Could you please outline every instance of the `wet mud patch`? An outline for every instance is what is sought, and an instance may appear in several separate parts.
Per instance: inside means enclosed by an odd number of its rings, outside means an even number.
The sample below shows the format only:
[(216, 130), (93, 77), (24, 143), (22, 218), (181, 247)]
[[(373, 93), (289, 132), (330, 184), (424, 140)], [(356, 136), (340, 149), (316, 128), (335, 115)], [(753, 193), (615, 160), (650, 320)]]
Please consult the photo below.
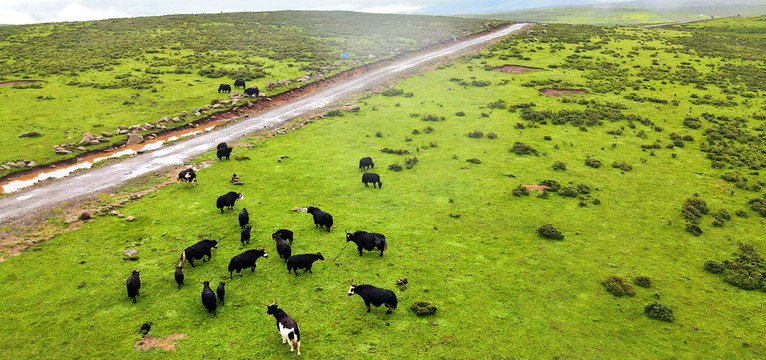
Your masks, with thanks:
[(168, 335), (164, 337), (152, 337), (146, 336), (142, 339), (137, 341), (134, 345), (134, 350), (149, 350), (153, 348), (160, 348), (166, 351), (171, 351), (175, 350), (177, 340), (184, 338), (188, 334), (182, 333), (174, 333)]
[(543, 88), (538, 91), (546, 95), (551, 96), (557, 97), (561, 95), (576, 94), (587, 94), (589, 93), (585, 90), (579, 89), (567, 89), (547, 88)]
[(493, 71), (503, 72), (506, 73), (521, 74), (532, 71), (546, 71), (542, 68), (538, 68), (516, 65), (504, 65), (502, 66), (492, 68)]

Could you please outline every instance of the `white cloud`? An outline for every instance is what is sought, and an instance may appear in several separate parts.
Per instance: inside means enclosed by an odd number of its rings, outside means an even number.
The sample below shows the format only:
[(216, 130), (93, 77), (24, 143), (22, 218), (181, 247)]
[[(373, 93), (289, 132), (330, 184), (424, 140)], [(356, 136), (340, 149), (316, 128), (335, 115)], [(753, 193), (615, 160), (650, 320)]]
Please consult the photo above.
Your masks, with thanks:
[(0, 7), (0, 24), (26, 24), (38, 22), (26, 12), (5, 8), (5, 4)]
[(104, 9), (100, 8), (90, 8), (83, 5), (78, 2), (73, 2), (68, 4), (57, 12), (54, 19), (46, 20), (49, 21), (76, 21), (95, 20), (111, 18), (128, 17), (129, 15), (113, 7), (109, 7)]
[(417, 6), (409, 4), (387, 4), (389, 5), (384, 5), (368, 7), (358, 9), (357, 11), (371, 13), (387, 13), (391, 14), (404, 13), (410, 13), (424, 8), (424, 6)]

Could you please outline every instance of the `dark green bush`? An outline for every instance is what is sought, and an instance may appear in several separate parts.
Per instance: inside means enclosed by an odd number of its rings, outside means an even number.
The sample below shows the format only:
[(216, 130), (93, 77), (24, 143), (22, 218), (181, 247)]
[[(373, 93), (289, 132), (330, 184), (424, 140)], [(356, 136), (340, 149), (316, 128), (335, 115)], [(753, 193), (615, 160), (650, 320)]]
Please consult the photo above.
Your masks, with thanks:
[(750, 204), (752, 209), (757, 212), (762, 216), (766, 217), (766, 199), (760, 198), (755, 198), (748, 201), (748, 204)]
[(617, 161), (613, 162), (611, 166), (614, 168), (618, 168), (623, 171), (632, 171), (632, 165), (628, 164), (627, 163), (623, 161), (621, 162), (615, 162)]
[(699, 211), (700, 214), (706, 214), (710, 211), (709, 210), (705, 201), (695, 196), (696, 197), (689, 198), (684, 202), (684, 206), (691, 206), (695, 208)]
[(561, 240), (564, 238), (564, 235), (551, 224), (542, 224), (537, 230), (538, 234), (543, 237), (548, 239)]
[(481, 161), (479, 159), (475, 158), (469, 158), (471, 159), (466, 159), (467, 162), (474, 164), (481, 164)]
[(598, 198), (594, 198), (592, 201), (593, 204), (595, 205), (599, 205), (601, 202)]
[(554, 180), (544, 180), (540, 182), (539, 181), (539, 185), (545, 186), (547, 187), (547, 191), (555, 192), (559, 191), (561, 187), (558, 181)]
[(434, 128), (430, 125), (425, 128), (424, 128), (423, 132), (428, 133), (429, 133), (433, 132)]
[(460, 112), (456, 112), (455, 115), (459, 117), (461, 117), (465, 116), (465, 113), (462, 111), (458, 111)]
[(493, 132), (489, 132), (487, 135), (487, 138), (491, 139), (495, 139), (497, 138), (497, 134)]
[(436, 313), (437, 307), (431, 303), (426, 301), (415, 301), (411, 304), (410, 308), (416, 315), (421, 316), (431, 315)]
[(476, 130), (471, 132), (470, 132), (466, 135), (470, 138), (481, 138), (484, 136), (483, 132), (479, 131), (480, 130)]
[(384, 96), (391, 97), (400, 95), (404, 94), (404, 91), (400, 89), (397, 89), (392, 87), (384, 90), (380, 93)]
[(577, 193), (585, 195), (590, 194), (591, 190), (590, 187), (584, 184), (581, 183), (577, 185)]
[(555, 161), (552, 166), (553, 170), (566, 170), (567, 168), (566, 164), (560, 161)]
[(409, 150), (399, 149), (381, 148), (380, 151), (384, 153), (388, 153), (400, 155), (407, 154), (411, 153), (412, 151)]
[(709, 261), (705, 263), (705, 269), (714, 274), (721, 274), (725, 282), (746, 290), (763, 289), (766, 278), (766, 263), (759, 253), (757, 253), (753, 244), (739, 243), (740, 252), (736, 258), (731, 260), (725, 260), (721, 262), (713, 261)]
[(403, 169), (401, 165), (396, 163), (392, 164), (391, 163), (388, 167), (389, 170), (396, 171), (401, 171)]
[(739, 216), (740, 217), (745, 217), (745, 218), (749, 217), (749, 215), (745, 210), (739, 209), (735, 211), (735, 215)]
[(509, 151), (514, 153), (518, 155), (528, 155), (532, 154), (534, 155), (538, 155), (538, 151), (534, 149), (530, 146), (524, 143), (519, 142), (515, 142), (512, 147)]
[(409, 169), (411, 169), (419, 161), (417, 157), (413, 157), (405, 159), (404, 163), (406, 168)]
[(635, 296), (635, 291), (632, 286), (619, 276), (610, 276), (601, 283), (606, 288), (607, 292), (619, 297), (622, 296)]
[(642, 287), (647, 288), (651, 287), (651, 280), (649, 276), (638, 276), (633, 279), (634, 283), (638, 286)]
[(558, 192), (559, 195), (566, 197), (577, 197), (579, 194), (578, 189), (573, 186), (562, 186)]
[(444, 121), (445, 119), (445, 117), (431, 114), (426, 114), (428, 115), (423, 115), (421, 118), (421, 120), (426, 121)]
[(671, 308), (664, 304), (656, 302), (653, 302), (645, 306), (644, 313), (650, 318), (669, 322), (674, 320), (674, 316), (673, 311)]
[(523, 196), (527, 196), (529, 195), (529, 191), (525, 186), (521, 185), (520, 185), (515, 188), (512, 191), (513, 196), (517, 196), (518, 197)]
[(686, 231), (691, 233), (696, 236), (698, 236), (702, 234), (702, 229), (694, 223), (690, 222), (687, 222), (686, 225), (685, 229)]
[(601, 161), (596, 159), (592, 157), (587, 157), (585, 160), (585, 165), (593, 168), (597, 168), (601, 167), (602, 164)]
[(710, 260), (705, 262), (704, 266), (705, 270), (711, 273), (716, 274), (722, 273), (725, 269), (725, 267), (721, 262), (713, 260)]
[(420, 134), (420, 131), (416, 129), (415, 128), (412, 132), (413, 135), (417, 135)]
[(735, 183), (739, 182), (740, 178), (740, 174), (736, 172), (727, 172), (723, 174), (722, 173), (721, 178), (727, 182), (731, 183)]
[(344, 114), (342, 110), (338, 109), (332, 109), (334, 110), (329, 110), (325, 115), (325, 116), (330, 117), (340, 117), (344, 116)]
[(699, 119), (697, 118), (692, 118), (688, 117), (684, 119), (683, 124), (686, 127), (693, 129), (698, 129), (701, 127), (701, 123)]

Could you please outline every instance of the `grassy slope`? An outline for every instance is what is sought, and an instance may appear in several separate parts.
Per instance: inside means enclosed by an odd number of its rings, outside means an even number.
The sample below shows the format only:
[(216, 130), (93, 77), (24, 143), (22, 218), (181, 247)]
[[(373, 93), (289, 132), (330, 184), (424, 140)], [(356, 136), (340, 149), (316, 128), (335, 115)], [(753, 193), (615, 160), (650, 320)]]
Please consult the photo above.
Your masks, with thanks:
[[(564, 103), (520, 84), (530, 80), (563, 79), (587, 85), (582, 76), (591, 72), (563, 69), (515, 75), (486, 71), (482, 67), (512, 63), (530, 66), (562, 65), (578, 45), (568, 44), (551, 54), (549, 47), (560, 43), (510, 43), (529, 60), (503, 59), (511, 50), (496, 50), (494, 56), (458, 62), (396, 84), (413, 98), (373, 96), (362, 100), (360, 113), (319, 120), (299, 130), (234, 150), (252, 160), (217, 163), (199, 172), (201, 185), (192, 189), (167, 187), (121, 209), (124, 214), (138, 217), (132, 224), (113, 217), (101, 217), (0, 264), (0, 292), (6, 295), (0, 341), (8, 357), (171, 357), (269, 358), (288, 355), (262, 305), (279, 295), (281, 306), (301, 324), (304, 356), (343, 358), (553, 358), (617, 358), (629, 353), (631, 358), (741, 358), (766, 348), (761, 332), (766, 322), (757, 315), (766, 305), (763, 291), (743, 291), (702, 270), (704, 260), (730, 258), (740, 240), (764, 249), (764, 218), (749, 210), (750, 218), (735, 217), (721, 228), (713, 227), (708, 216), (701, 222), (704, 234), (696, 238), (685, 232), (679, 210), (682, 202), (696, 192), (715, 209), (746, 209), (745, 201), (759, 194), (738, 190), (731, 196), (718, 176), (727, 169), (713, 169), (698, 148), (703, 130), (684, 129), (680, 123), (687, 114), (747, 115), (763, 105), (763, 100), (733, 109), (690, 105), (688, 93), (720, 94), (715, 86), (704, 92), (690, 85), (650, 83), (636, 91), (640, 95), (680, 99), (679, 106), (632, 102), (611, 92), (577, 97), (626, 104), (626, 113), (644, 115), (666, 130), (658, 133), (641, 124), (618, 137), (604, 133), (626, 123), (608, 123), (581, 131), (568, 125), (515, 129), (520, 114), (483, 106), (500, 98), (511, 104), (535, 102), (538, 109), (584, 109), (583, 105)], [(200, 305), (198, 279), (224, 280), (229, 259), (244, 249), (239, 245), (235, 211), (220, 215), (212, 204), (217, 196), (229, 190), (243, 190), (246, 199), (234, 208), (247, 207), (255, 223), (252, 247), (264, 246), (272, 256), (258, 261), (257, 271), (227, 282), (228, 303), (214, 320)], [(268, 235), (279, 226), (295, 230), (294, 253), (322, 251), (327, 260), (316, 264), (313, 275), (287, 275)], [(510, 196), (512, 187), (551, 178), (565, 184), (588, 183), (602, 204), (580, 207), (577, 200), (552, 194), (549, 199)], [(406, 276), (411, 281), (406, 291), (397, 290), (399, 309), (389, 317), (379, 308), (365, 314), (360, 298), (345, 296), (349, 280), (395, 289), (394, 280)], [(225, 238), (211, 262), (185, 271), (190, 284), (177, 291), (171, 275), (181, 249), (197, 240), (198, 233)], [(368, 253), (359, 258), (350, 246), (332, 263), (343, 247), (343, 229), (363, 229), (385, 233), (391, 245), (384, 258)], [(141, 322), (154, 320), (153, 335), (188, 332), (174, 353), (132, 351)], [(599, 53), (610, 48), (624, 54), (641, 43), (662, 48), (664, 41), (643, 36), (685, 36), (671, 31), (613, 29), (605, 35), (634, 34), (641, 38), (602, 43), (603, 49), (578, 54), (611, 59)], [(617, 298), (606, 293), (599, 282), (610, 275), (651, 275), (653, 288), (638, 288), (633, 298)], [(291, 212), (289, 208), (314, 204), (334, 214), (337, 228), (328, 234), (314, 229), (309, 215)], [(383, 190), (363, 188), (356, 165), (359, 158), (372, 155), (384, 184)], [(673, 130), (698, 139), (682, 148), (656, 150), (654, 157), (638, 147), (658, 139), (664, 144)], [(415, 149), (420, 162), (412, 169), (394, 173), (385, 167), (407, 156), (379, 153), (378, 147)], [(643, 316), (642, 307), (656, 298), (674, 308), (677, 321), (666, 324)], [(135, 306), (125, 296), (124, 283), (131, 269), (142, 269), (143, 292)], [(440, 308), (436, 317), (418, 318), (407, 309), (412, 300), (430, 300)], [(664, 65), (688, 60), (700, 68), (720, 60), (657, 52)], [(563, 241), (544, 240), (534, 233), (539, 224), (551, 222), (567, 236)], [(526, 142), (541, 152), (540, 156), (517, 156), (507, 151), (514, 141)], [(650, 65), (654, 50), (640, 50), (622, 66)], [(460, 87), (451, 78), (492, 81), (489, 87)], [(135, 246), (141, 259), (137, 262), (123, 263), (121, 251)], [(498, 139), (471, 139), (464, 135), (473, 130), (498, 133)], [(445, 115), (445, 122), (422, 122), (411, 113)], [(596, 170), (582, 164), (588, 154), (602, 160), (606, 165)], [(624, 173), (609, 166), (613, 160), (631, 163), (634, 170)], [(227, 181), (233, 171), (241, 176), (246, 185), (232, 188)], [(549, 166), (556, 160), (567, 162), (568, 170), (556, 172)], [(581, 28), (549, 28), (549, 36)], [(411, 134), (432, 125), (433, 133)], [(467, 164), (466, 158), (480, 158), (482, 164)], [(648, 140), (634, 136), (645, 129)]]
[[(0, 86), (1, 145), (4, 149), (0, 162), (28, 159), (43, 164), (63, 158), (52, 151), (52, 145), (79, 141), (83, 132), (113, 131), (119, 126), (145, 123), (210, 104), (211, 100), (229, 97), (216, 91), (220, 83), (232, 84), (235, 78), (244, 78), (251, 84), (258, 85), (267, 95), (286, 90), (284, 85), (265, 91), (265, 81), (294, 79), (327, 66), (338, 65), (337, 69), (323, 72), (325, 76), (377, 59), (386, 58), (438, 42), (480, 31), (486, 20), (425, 16), (380, 15), (343, 12), (286, 12), (185, 15), (3, 27), (0, 36), (0, 82), (21, 79), (44, 80), (33, 88), (27, 86)], [(234, 71), (222, 77), (203, 76), (201, 70)], [(19, 139), (19, 135), (29, 131), (40, 131), (44, 136), (34, 139)], [(348, 60), (340, 62), (340, 52), (348, 53)], [(0, 168), (0, 176), (8, 173)]]

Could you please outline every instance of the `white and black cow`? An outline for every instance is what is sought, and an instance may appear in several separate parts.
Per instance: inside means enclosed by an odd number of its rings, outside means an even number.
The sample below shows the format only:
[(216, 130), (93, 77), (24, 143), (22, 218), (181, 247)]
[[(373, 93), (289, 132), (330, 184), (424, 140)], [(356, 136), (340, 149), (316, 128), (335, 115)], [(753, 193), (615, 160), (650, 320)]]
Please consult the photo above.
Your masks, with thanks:
[(364, 231), (357, 231), (353, 233), (346, 232), (346, 242), (353, 242), (357, 245), (360, 257), (362, 254), (362, 249), (372, 251), (377, 248), (380, 252), (380, 256), (382, 256), (384, 250), (387, 250), (388, 246), (387, 240), (384, 235), (377, 233), (371, 233)]
[(371, 285), (357, 285), (352, 283), (347, 295), (350, 296), (357, 294), (363, 299), (368, 312), (371, 312), (371, 304), (377, 307), (385, 304), (388, 309), (386, 314), (391, 314), (393, 310), (397, 308), (397, 299), (395, 293), (391, 290), (379, 288)]
[(182, 181), (186, 181), (189, 188), (192, 184), (197, 185), (196, 172), (191, 168), (188, 169), (183, 170), (178, 174), (178, 178), (177, 187), (178, 187)]
[(230, 271), (230, 278), (233, 278), (233, 272), (236, 271), (238, 275), (242, 276), (241, 271), (242, 269), (250, 267), (252, 272), (254, 272), (256, 265), (256, 260), (261, 257), (267, 258), (268, 256), (265, 250), (261, 249), (257, 250), (252, 249), (244, 252), (235, 256), (231, 259), (228, 268), (229, 273)]
[(224, 212), (224, 208), (227, 207), (231, 210), (233, 209), (236, 200), (243, 200), (244, 198), (242, 193), (230, 192), (229, 193), (219, 196), (216, 203), (217, 208), (219, 208), (222, 214)]
[(297, 351), (297, 355), (301, 355), (300, 350), (300, 330), (296, 322), (283, 310), (277, 306), (277, 299), (275, 296), (275, 303), (271, 305), (267, 305), (267, 314), (273, 315), (276, 320), (278, 330), (282, 338), (282, 344), (289, 343), (291, 348), (291, 352)]

